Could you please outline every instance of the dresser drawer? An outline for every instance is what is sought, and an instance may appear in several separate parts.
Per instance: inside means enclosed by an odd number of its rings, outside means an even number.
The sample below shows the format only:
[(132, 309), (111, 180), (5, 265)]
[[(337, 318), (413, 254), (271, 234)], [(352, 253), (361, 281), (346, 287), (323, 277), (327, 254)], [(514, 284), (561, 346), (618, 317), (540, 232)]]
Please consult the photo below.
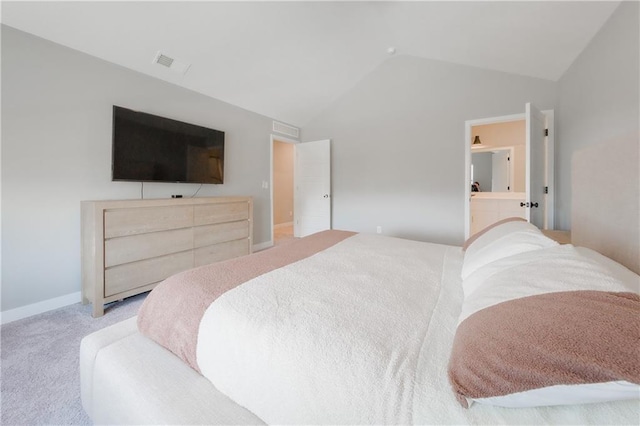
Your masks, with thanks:
[(242, 239), (199, 248), (194, 250), (194, 266), (196, 267), (245, 255), (250, 253), (249, 244), (249, 239)]
[(154, 258), (112, 267), (105, 270), (104, 283), (104, 297), (108, 297), (120, 293), (133, 289), (161, 281), (176, 273), (189, 269), (193, 266), (193, 251), (188, 251)]
[(194, 206), (194, 226), (220, 223), (245, 220), (249, 219), (249, 203), (245, 202), (236, 202), (232, 203), (209, 204)]
[(188, 250), (193, 249), (193, 232), (192, 228), (183, 228), (174, 230), (149, 233), (135, 235), (110, 239), (105, 241), (105, 267), (110, 267), (118, 265), (142, 260)]
[(193, 228), (194, 236), (194, 247), (197, 248), (240, 239), (247, 239), (249, 236), (249, 222), (246, 220), (243, 221), (233, 222), (210, 225), (198, 226)]
[(144, 207), (140, 208), (129, 208), (114, 210), (106, 210), (104, 214), (104, 235), (105, 239), (126, 236), (173, 229), (186, 228), (193, 225), (193, 206), (164, 206), (162, 207), (148, 208)]

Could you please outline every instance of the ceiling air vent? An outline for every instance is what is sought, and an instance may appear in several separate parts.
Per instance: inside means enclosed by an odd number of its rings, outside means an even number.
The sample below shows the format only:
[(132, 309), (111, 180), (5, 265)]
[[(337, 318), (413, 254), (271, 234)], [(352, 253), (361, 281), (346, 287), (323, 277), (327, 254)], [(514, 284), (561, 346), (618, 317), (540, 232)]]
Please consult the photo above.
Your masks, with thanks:
[(168, 68), (173, 71), (182, 74), (186, 74), (190, 66), (191, 65), (176, 60), (158, 51), (153, 59), (153, 63), (161, 65)]
[(159, 64), (170, 68), (172, 64), (174, 61), (174, 59), (164, 55), (160, 53), (157, 57), (156, 62)]
[(299, 138), (300, 130), (298, 128), (284, 124), (279, 122), (273, 121), (273, 131), (276, 132), (290, 136), (295, 138)]

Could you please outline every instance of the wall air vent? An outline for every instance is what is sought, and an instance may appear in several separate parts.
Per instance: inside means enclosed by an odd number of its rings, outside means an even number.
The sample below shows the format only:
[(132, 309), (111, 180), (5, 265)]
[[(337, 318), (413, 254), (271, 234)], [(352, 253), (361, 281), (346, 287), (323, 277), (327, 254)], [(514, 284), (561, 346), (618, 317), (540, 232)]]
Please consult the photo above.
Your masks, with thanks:
[(158, 51), (155, 56), (152, 62), (163, 66), (168, 68), (173, 71), (177, 73), (184, 74), (189, 70), (190, 65), (176, 60)]
[(273, 121), (273, 131), (279, 133), (287, 135), (295, 138), (299, 138), (300, 133), (300, 129), (299, 128), (284, 124), (279, 122)]

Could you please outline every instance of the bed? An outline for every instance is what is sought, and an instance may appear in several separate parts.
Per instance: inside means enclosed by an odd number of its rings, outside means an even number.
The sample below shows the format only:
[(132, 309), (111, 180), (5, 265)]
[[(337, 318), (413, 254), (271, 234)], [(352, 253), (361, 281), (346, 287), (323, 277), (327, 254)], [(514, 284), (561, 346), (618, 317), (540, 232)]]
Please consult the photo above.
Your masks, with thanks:
[(148, 296), (138, 316), (86, 337), (81, 344), (81, 386), (83, 407), (95, 423), (131, 424), (637, 424), (640, 374), (638, 367), (640, 328), (639, 276), (595, 251), (556, 243), (522, 220), (508, 220), (494, 225), (460, 247), (341, 231), (326, 231), (270, 250), (181, 273), (165, 281)]

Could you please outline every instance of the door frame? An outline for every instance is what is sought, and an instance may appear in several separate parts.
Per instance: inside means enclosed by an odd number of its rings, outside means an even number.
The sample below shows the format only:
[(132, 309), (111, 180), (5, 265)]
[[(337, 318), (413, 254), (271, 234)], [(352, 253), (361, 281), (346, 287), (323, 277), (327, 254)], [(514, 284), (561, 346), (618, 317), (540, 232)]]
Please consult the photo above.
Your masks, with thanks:
[[(273, 184), (274, 180), (273, 176), (274, 170), (273, 164), (274, 158), (274, 151), (273, 153), (274, 142), (277, 141), (296, 145), (300, 143), (300, 141), (281, 136), (280, 135), (270, 134), (270, 171), (269, 175), (270, 205), (270, 239), (268, 247), (274, 246), (274, 226), (273, 222), (274, 216), (274, 203)], [(294, 192), (294, 207), (295, 205), (295, 190)], [(294, 174), (294, 188), (295, 186), (295, 172)], [(295, 164), (295, 158), (294, 161)]]
[[(470, 178), (471, 156), (471, 127), (479, 125), (492, 124), (522, 120), (526, 120), (526, 113), (519, 113), (510, 115), (490, 117), (480, 119), (466, 120), (465, 125), (464, 151), (465, 153), (465, 176), (464, 180), (465, 184), (464, 197), (464, 240), (468, 239), (470, 232), (470, 209), (471, 191)], [(542, 110), (541, 112), (545, 115), (547, 123), (548, 133), (546, 151), (546, 157), (545, 177), (549, 190), (546, 201), (547, 209), (547, 213), (545, 217), (548, 229), (554, 229), (554, 121), (554, 110)]]
[(548, 193), (545, 201), (547, 210), (547, 214), (545, 216), (545, 229), (555, 230), (555, 207), (554, 203), (555, 197), (555, 184), (554, 180), (555, 172), (555, 165), (554, 161), (555, 157), (554, 146), (554, 110), (540, 110), (545, 115), (548, 132), (546, 143), (546, 150), (545, 173), (546, 181), (548, 188)]

